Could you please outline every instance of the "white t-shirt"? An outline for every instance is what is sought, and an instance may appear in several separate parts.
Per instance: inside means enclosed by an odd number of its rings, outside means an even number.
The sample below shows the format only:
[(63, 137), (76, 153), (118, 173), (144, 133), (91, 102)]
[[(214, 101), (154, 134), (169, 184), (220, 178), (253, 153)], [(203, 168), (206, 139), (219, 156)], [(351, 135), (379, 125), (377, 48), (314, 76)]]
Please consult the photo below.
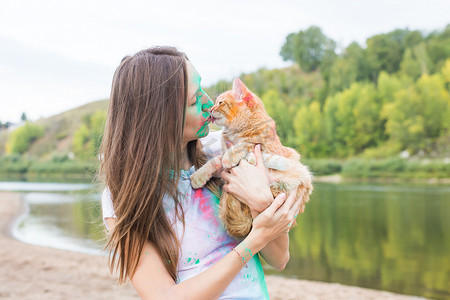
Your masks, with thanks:
[[(183, 233), (183, 225), (174, 215), (174, 201), (170, 196), (166, 195), (163, 200), (164, 208), (181, 244), (181, 256), (179, 260), (177, 283), (181, 282), (201, 273), (214, 264), (238, 245), (240, 241), (233, 238), (227, 234), (218, 217), (218, 208), (219, 200), (207, 188), (193, 189), (190, 183), (189, 176), (196, 171), (193, 166), (190, 170), (181, 170), (178, 188), (182, 196), (181, 203), (185, 213), (185, 229)], [(220, 297), (220, 299), (269, 299), (266, 283), (259, 256), (255, 255), (247, 264), (248, 268), (243, 268)], [(206, 137), (201, 139), (204, 151), (213, 156), (219, 155), (222, 150), (222, 131), (212, 132)], [(108, 189), (105, 189), (102, 195), (102, 201), (103, 219), (110, 217), (115, 217), (111, 196)]]

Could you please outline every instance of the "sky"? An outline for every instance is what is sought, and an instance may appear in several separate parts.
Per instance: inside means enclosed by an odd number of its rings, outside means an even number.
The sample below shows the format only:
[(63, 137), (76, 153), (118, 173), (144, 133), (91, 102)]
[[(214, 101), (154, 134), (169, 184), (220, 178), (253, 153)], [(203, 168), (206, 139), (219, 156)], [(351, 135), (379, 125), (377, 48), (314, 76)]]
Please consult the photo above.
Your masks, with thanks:
[(294, 0), (230, 0), (226, 1), (180, 0), (175, 1), (131, 0), (124, 1), (108, 0), (2, 0), (0, 4), (0, 121), (18, 122), (23, 111), (32, 120), (53, 115), (89, 102), (109, 98), (113, 72), (123, 57), (152, 46), (161, 45), (175, 46), (186, 53), (202, 77), (202, 85), (207, 86), (221, 79), (231, 80), (244, 72), (251, 72), (261, 68), (278, 68), (288, 66), (290, 62), (284, 62), (278, 54), (289, 33), (305, 30), (311, 26), (319, 26), (325, 35), (335, 40), (341, 49), (354, 41), (364, 45), (368, 37), (398, 29), (422, 30), (425, 34), (435, 30), (442, 30), (450, 21), (450, 0), (316, 0), (312, 1)]

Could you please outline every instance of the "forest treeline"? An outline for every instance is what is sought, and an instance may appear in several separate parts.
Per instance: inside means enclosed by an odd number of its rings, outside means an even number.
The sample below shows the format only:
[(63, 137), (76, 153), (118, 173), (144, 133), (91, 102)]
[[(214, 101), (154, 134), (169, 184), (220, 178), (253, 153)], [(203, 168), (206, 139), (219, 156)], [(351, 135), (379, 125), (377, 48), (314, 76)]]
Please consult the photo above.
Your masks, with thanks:
[[(323, 34), (320, 28), (314, 27), (288, 35), (280, 53), (284, 60), (294, 62), (291, 67), (283, 69), (261, 69), (256, 72), (239, 76), (246, 85), (263, 100), (267, 111), (277, 123), (277, 131), (285, 144), (298, 149), (306, 158), (345, 158), (357, 156), (368, 158), (382, 158), (396, 156), (403, 151), (407, 151), (407, 155), (416, 155), (424, 157), (444, 157), (449, 155), (450, 135), (450, 24), (445, 29), (425, 34), (416, 30), (400, 29), (368, 38), (364, 47), (355, 42), (338, 51), (335, 42)], [(207, 90), (215, 95), (231, 87), (231, 82), (221, 81)]]

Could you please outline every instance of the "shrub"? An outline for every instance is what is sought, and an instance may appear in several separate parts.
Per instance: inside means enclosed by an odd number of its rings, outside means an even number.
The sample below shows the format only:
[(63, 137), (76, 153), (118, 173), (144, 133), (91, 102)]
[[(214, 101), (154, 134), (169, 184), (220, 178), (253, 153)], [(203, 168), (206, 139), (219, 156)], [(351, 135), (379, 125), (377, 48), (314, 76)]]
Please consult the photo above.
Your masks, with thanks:
[(342, 169), (342, 162), (336, 160), (328, 159), (309, 159), (307, 160), (302, 160), (302, 164), (303, 163), (308, 166), (311, 172), (316, 176), (320, 176), (329, 175), (333, 174), (340, 173)]
[(11, 154), (22, 154), (26, 152), (31, 144), (38, 138), (42, 137), (44, 131), (42, 127), (28, 122), (22, 126), (13, 131), (10, 135), (8, 143), (8, 148)]

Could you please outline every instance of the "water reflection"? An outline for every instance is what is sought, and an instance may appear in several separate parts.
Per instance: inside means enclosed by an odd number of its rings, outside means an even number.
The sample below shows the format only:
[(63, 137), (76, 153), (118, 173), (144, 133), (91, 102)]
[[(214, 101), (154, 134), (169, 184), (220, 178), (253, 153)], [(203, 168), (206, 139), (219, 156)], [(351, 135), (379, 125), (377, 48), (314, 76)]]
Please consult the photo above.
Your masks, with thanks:
[(345, 185), (317, 184), (315, 193), (305, 212), (300, 219), (299, 224), (291, 233), (291, 260), (283, 274), (299, 278), (333, 282), (437, 298), (445, 298), (450, 296), (450, 232), (450, 191), (448, 187), (360, 185)]
[[(75, 191), (62, 193), (36, 192), (23, 193), (23, 197), (28, 206), (28, 212), (16, 221), (16, 226), (13, 227), (13, 235), (18, 239), (28, 243), (93, 254), (103, 254), (100, 250), (102, 249), (105, 238), (105, 234), (103, 225), (101, 221), (101, 209), (98, 201), (100, 194), (85, 189), (81, 191), (76, 191), (79, 185), (69, 187)], [(31, 186), (26, 184), (28, 189)], [(45, 188), (48, 190), (49, 185)]]
[[(299, 219), (299, 224), (291, 233), (291, 259), (287, 267), (281, 274), (268, 268), (265, 272), (303, 279), (333, 282), (434, 298), (450, 298), (450, 197), (450, 187), (360, 184), (316, 184), (312, 200), (307, 206), (306, 211)], [(23, 240), (61, 248), (98, 254), (103, 245), (105, 233), (101, 219), (100, 194), (89, 190), (60, 193), (31, 192), (23, 194), (30, 208), (30, 214), (16, 225), (16, 232)]]

